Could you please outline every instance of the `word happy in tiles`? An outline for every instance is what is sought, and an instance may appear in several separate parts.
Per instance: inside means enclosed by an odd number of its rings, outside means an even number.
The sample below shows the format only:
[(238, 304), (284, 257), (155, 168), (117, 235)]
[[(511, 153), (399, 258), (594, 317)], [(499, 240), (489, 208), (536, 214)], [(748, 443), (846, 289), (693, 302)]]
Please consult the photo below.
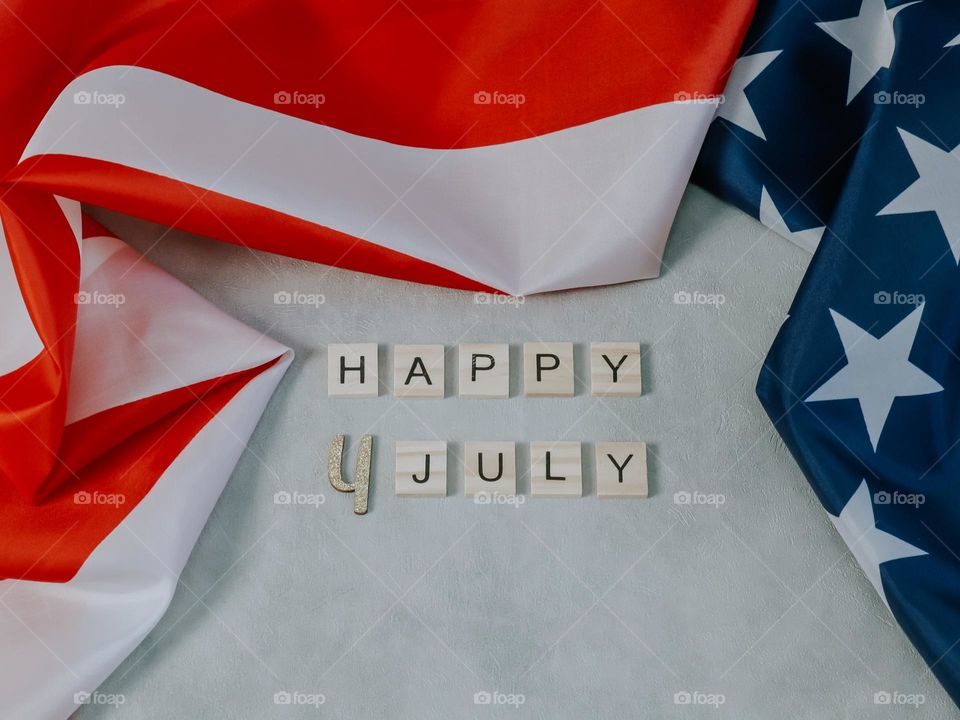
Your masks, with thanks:
[[(474, 399), (506, 399), (510, 397), (510, 346), (505, 343), (464, 343), (457, 346), (458, 397)], [(575, 393), (576, 372), (573, 342), (524, 342), (522, 350), (523, 393), (528, 397), (572, 397)], [(443, 345), (414, 345), (400, 344), (393, 347), (393, 395), (406, 399), (441, 399), (445, 397), (445, 349)], [(636, 397), (642, 394), (640, 344), (636, 342), (595, 342), (590, 345), (590, 380), (592, 395), (600, 397)], [(328, 395), (332, 397), (355, 398), (373, 398), (379, 395), (379, 349), (376, 343), (328, 344)]]

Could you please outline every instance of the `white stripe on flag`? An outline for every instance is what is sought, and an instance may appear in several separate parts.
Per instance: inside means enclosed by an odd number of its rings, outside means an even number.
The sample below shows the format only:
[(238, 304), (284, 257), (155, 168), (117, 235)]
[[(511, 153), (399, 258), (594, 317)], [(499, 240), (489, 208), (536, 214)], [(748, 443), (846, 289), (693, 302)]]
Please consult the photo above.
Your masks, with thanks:
[(289, 352), (281, 361), (253, 379), (191, 441), (127, 518), (92, 552), (75, 577), (66, 583), (7, 580), (0, 582), (0, 662), (0, 689), (4, 717), (37, 720), (63, 720), (76, 710), (75, 694), (93, 691), (145, 637), (163, 615), (173, 595), (183, 567), (207, 519), (274, 390), (293, 357)]
[[(24, 152), (22, 159), (49, 152), (108, 161), (209, 189), (377, 243), (515, 294), (618, 282), (657, 276), (667, 235), (716, 103), (668, 103), (646, 107), (537, 137), (491, 146), (451, 150), (410, 147), (363, 137), (239, 101), (159, 72), (137, 67), (113, 66), (96, 69), (73, 80), (53, 103)], [(75, 104), (74, 93), (88, 90), (124, 98), (123, 104)]]

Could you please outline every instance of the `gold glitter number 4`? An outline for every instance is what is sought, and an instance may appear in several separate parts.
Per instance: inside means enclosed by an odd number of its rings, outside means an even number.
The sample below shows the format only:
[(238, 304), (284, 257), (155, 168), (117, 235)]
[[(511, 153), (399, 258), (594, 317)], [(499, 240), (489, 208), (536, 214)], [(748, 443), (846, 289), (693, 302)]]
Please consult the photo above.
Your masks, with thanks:
[(328, 475), (330, 484), (339, 492), (355, 492), (354, 513), (360, 515), (367, 514), (372, 450), (372, 435), (362, 435), (358, 449), (354, 482), (350, 484), (343, 481), (341, 472), (344, 441), (344, 435), (337, 435), (332, 442), (328, 456)]

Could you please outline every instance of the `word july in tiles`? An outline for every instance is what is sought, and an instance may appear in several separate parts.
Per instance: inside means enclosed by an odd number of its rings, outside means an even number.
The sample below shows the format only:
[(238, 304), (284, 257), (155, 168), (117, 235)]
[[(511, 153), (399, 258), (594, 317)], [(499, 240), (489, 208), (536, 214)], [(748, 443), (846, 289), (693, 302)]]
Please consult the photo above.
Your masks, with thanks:
[[(465, 442), (463, 456), (464, 494), (480, 500), (513, 497), (517, 495), (517, 465), (516, 446), (514, 442)], [(571, 441), (547, 441), (529, 443), (529, 471), (531, 495), (535, 497), (583, 497), (581, 442)], [(596, 490), (599, 498), (648, 497), (646, 446), (644, 442), (600, 442), (595, 444)], [(396, 446), (395, 493), (404, 496), (447, 496), (447, 443), (441, 441), (397, 441)]]
[[(458, 371), (458, 393), (461, 398), (508, 398), (510, 394), (510, 346), (504, 343), (463, 343), (457, 347)], [(575, 391), (574, 345), (570, 342), (529, 342), (523, 344), (522, 357), (524, 392), (525, 396), (573, 396)], [(328, 394), (332, 397), (370, 398), (379, 396), (380, 379), (377, 343), (328, 344)], [(590, 344), (590, 374), (592, 395), (630, 397), (641, 395), (641, 355), (639, 342), (595, 342)], [(431, 345), (395, 345), (393, 352), (393, 392), (396, 397), (428, 399), (444, 398), (444, 345)]]

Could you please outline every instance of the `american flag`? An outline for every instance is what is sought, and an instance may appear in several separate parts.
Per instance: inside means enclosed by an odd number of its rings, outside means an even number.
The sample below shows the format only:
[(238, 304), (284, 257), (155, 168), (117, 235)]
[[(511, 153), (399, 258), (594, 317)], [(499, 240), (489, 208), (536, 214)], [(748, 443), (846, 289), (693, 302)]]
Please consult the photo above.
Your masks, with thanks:
[(705, 142), (694, 179), (762, 221), (772, 231), (817, 252), (763, 367), (757, 389), (763, 405), (871, 583), (954, 700), (960, 699), (960, 542), (957, 479), (960, 474), (960, 336), (956, 297), (960, 273), (960, 49), (960, 5), (944, 0), (886, 3), (882, 0), (780, 1), (761, 3), (733, 71), (722, 109)]
[(754, 10), (754, 0), (575, 0), (439, 3), (432, 0), (362, 0), (346, 3), (197, 0), (79, 4), (10, 0), (0, 4), (0, 44), (12, 60), (0, 78), (4, 133), (0, 139), (0, 525), (8, 542), (0, 543), (0, 691), (5, 717), (64, 718), (137, 646), (164, 613), (189, 553), (293, 353), (228, 317), (83, 215), (83, 201), (246, 246), (410, 281), (523, 294), (655, 277), (681, 194), (689, 176), (816, 255), (758, 381), (761, 401), (872, 584), (954, 699), (960, 698), (960, 544), (953, 486), (959, 467), (960, 324), (952, 310), (960, 256), (960, 49), (960, 8), (945, 0), (767, 0)]

